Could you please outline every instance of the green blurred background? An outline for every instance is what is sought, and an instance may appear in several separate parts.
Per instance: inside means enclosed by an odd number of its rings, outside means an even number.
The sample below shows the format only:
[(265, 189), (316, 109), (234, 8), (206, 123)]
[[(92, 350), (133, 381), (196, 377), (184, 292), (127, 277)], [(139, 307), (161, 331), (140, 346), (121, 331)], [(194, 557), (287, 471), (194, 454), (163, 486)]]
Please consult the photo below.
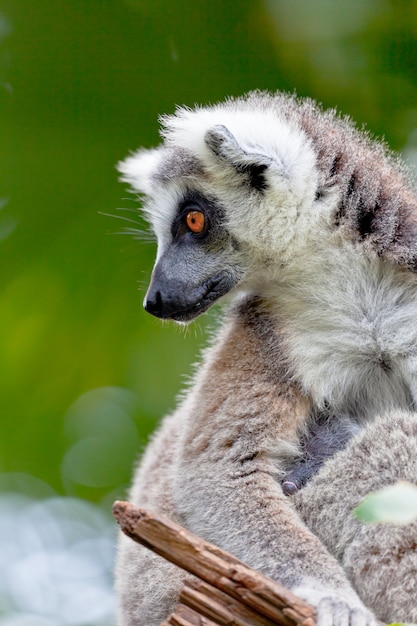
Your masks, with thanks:
[[(406, 0), (70, 0), (3, 0), (0, 4), (0, 282), (0, 414), (0, 491), (9, 494), (23, 494), (32, 501), (60, 496), (82, 498), (108, 512), (112, 498), (124, 497), (134, 461), (160, 417), (174, 406), (176, 397), (204, 341), (204, 329), (213, 318), (201, 319), (184, 333), (173, 325), (162, 325), (142, 311), (142, 301), (156, 248), (120, 232), (141, 222), (134, 197), (117, 180), (115, 163), (135, 148), (158, 143), (157, 115), (173, 112), (176, 104), (209, 103), (256, 88), (297, 92), (344, 111), (414, 161), (417, 153), (417, 2)], [(0, 587), (0, 614), (7, 611)]]

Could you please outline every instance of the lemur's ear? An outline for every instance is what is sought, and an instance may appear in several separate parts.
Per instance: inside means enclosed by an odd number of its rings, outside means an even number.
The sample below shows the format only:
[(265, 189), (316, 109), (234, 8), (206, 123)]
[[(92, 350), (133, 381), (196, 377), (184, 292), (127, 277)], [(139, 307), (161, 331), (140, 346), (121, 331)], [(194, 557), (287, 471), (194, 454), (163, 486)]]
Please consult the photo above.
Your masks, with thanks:
[(237, 171), (246, 177), (251, 187), (261, 192), (265, 191), (267, 187), (267, 182), (265, 176), (265, 172), (273, 163), (273, 159), (267, 155), (259, 153), (246, 151), (241, 147), (232, 133), (224, 125), (215, 125), (206, 132), (204, 140), (206, 144), (216, 156), (228, 163)]

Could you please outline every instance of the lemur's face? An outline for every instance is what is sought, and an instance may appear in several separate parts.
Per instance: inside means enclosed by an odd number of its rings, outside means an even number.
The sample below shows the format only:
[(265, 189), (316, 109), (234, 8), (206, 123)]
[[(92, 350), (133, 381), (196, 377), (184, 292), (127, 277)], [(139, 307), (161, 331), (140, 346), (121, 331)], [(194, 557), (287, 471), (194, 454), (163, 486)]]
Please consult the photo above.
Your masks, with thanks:
[(244, 270), (238, 244), (226, 229), (224, 222), (224, 211), (214, 198), (210, 198), (197, 190), (185, 189), (170, 222), (170, 228), (158, 233), (158, 255), (144, 303), (145, 308), (149, 313), (164, 319), (172, 319), (179, 322), (188, 322), (207, 310), (213, 303), (233, 289), (243, 277)]
[(204, 312), (215, 302), (243, 281), (248, 265), (245, 259), (245, 248), (238, 236), (234, 236), (232, 223), (233, 205), (239, 206), (240, 210), (249, 208), (248, 197), (252, 193), (258, 201), (267, 185), (264, 176), (267, 165), (262, 159), (261, 155), (257, 155), (258, 161), (228, 167), (227, 159), (222, 152), (226, 149), (238, 149), (236, 140), (223, 125), (209, 130), (205, 136), (205, 143), (208, 147), (215, 167), (210, 168), (209, 164), (188, 150), (176, 147), (159, 149), (159, 162), (153, 173), (153, 189), (148, 206), (148, 213), (158, 240), (158, 255), (144, 303), (145, 309), (157, 317), (183, 322), (191, 321)]
[[(252, 289), (251, 278), (256, 275), (256, 288), (271, 268), (280, 265), (279, 255), (288, 252), (288, 246), (293, 238), (300, 205), (314, 193), (309, 178), (315, 179), (314, 159), (305, 147), (303, 137), (295, 136), (274, 119), (266, 118), (260, 126), (257, 118), (243, 116), (237, 129), (243, 136), (238, 139), (222, 124), (212, 124), (207, 128), (205, 119), (198, 128), (193, 127), (167, 134), (165, 143), (157, 150), (141, 151), (120, 164), (121, 171), (134, 188), (146, 194), (144, 210), (158, 239), (158, 254), (144, 305), (148, 312), (160, 318), (188, 322), (207, 310), (213, 303), (237, 287)], [(271, 145), (270, 129), (267, 122), (276, 124), (277, 146)], [(253, 133), (255, 120), (259, 127), (255, 138), (244, 135), (248, 128)], [(174, 125), (176, 117), (170, 119)]]

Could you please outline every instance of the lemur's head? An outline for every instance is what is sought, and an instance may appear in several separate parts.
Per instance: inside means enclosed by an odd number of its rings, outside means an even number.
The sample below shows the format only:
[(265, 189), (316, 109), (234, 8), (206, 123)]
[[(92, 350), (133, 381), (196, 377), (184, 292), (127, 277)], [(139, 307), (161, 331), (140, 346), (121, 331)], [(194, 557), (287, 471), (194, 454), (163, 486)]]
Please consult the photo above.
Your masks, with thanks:
[(144, 210), (158, 239), (158, 253), (150, 285), (144, 303), (146, 310), (155, 316), (185, 322), (195, 318), (221, 297), (237, 287), (244, 289), (256, 288), (284, 263), (308, 226), (308, 216), (315, 199), (317, 184), (316, 158), (308, 138), (297, 125), (273, 106), (273, 100), (256, 95), (248, 99), (230, 101), (213, 107), (193, 110), (181, 109), (173, 116), (163, 118), (163, 144), (156, 149), (139, 151), (118, 165), (123, 179), (146, 196)]

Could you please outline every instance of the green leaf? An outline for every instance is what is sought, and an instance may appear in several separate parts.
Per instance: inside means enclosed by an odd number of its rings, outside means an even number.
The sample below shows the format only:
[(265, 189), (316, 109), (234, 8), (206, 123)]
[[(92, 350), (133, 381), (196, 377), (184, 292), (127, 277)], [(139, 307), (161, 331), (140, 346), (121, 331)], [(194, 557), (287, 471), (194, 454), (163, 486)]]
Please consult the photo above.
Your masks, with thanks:
[(393, 485), (389, 486), (368, 495), (355, 510), (355, 514), (357, 518), (364, 522), (372, 523), (386, 523), (407, 524), (417, 520), (417, 486), (405, 481), (401, 481)]

